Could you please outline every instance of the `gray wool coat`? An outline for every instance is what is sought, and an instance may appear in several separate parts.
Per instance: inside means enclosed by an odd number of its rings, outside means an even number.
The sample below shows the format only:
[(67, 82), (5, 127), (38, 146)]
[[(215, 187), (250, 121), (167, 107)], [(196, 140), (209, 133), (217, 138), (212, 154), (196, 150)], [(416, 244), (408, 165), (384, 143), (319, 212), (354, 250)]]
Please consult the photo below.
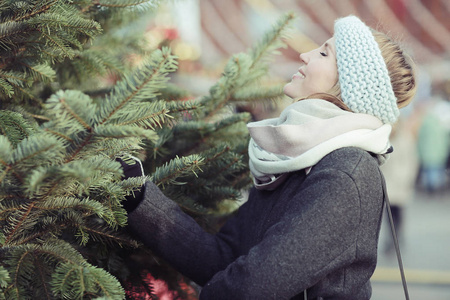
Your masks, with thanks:
[(175, 203), (163, 195), (152, 182), (146, 184), (144, 198), (136, 209), (129, 214), (129, 228), (148, 246), (182, 273), (203, 287), (199, 299), (218, 300), (303, 299), (303, 291), (307, 289), (308, 299), (332, 299), (359, 300), (370, 299), (371, 291), (370, 278), (376, 266), (377, 256), (377, 247), (383, 207), (383, 195), (382, 178), (376, 159), (363, 150), (355, 148), (342, 148), (329, 154), (313, 167), (307, 176), (304, 171), (293, 172), (286, 181), (274, 191), (251, 190), (248, 201), (240, 207), (238, 213), (225, 224), (218, 234), (208, 234), (191, 218), (182, 212)]

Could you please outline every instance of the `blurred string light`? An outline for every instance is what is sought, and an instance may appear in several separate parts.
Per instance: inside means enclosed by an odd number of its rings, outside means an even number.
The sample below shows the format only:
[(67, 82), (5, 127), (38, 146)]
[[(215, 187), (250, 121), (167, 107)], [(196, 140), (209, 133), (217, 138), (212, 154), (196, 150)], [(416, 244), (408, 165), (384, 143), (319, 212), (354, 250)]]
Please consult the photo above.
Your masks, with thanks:
[(146, 46), (149, 50), (158, 48), (163, 44), (167, 45), (171, 48), (173, 53), (177, 56), (179, 60), (198, 60), (200, 57), (200, 50), (198, 45), (194, 45), (186, 42), (180, 39), (177, 28), (159, 27), (155, 27), (148, 31), (143, 35), (146, 41)]
[(266, 13), (274, 11), (278, 9), (268, 0), (245, 0), (250, 6), (257, 9), (257, 10), (266, 12)]
[(177, 55), (179, 60), (187, 60), (194, 61), (199, 59), (201, 55), (200, 42), (200, 32), (196, 32), (201, 30), (199, 16), (198, 0), (186, 0), (182, 2), (172, 3), (161, 5), (154, 20), (154, 28), (148, 32), (146, 36), (149, 47), (155, 48), (165, 44), (170, 47), (175, 55)]
[(145, 44), (147, 49), (149, 50), (156, 49), (164, 39), (164, 35), (162, 31), (161, 31), (156, 28), (153, 29), (148, 31), (144, 34)]
[(173, 49), (174, 54), (178, 56), (179, 60), (190, 60), (192, 61), (197, 60), (200, 58), (201, 54), (199, 47), (182, 41), (176, 41), (172, 47)]

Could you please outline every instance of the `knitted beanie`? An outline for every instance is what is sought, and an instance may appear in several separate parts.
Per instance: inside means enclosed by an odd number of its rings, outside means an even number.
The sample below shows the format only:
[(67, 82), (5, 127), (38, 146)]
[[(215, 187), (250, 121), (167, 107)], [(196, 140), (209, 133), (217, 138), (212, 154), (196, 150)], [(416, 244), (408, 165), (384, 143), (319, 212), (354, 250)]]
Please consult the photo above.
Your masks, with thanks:
[(399, 114), (399, 110), (397, 106), (396, 99), (385, 62), (381, 54), (378, 44), (375, 39), (370, 28), (363, 23), (360, 19), (354, 16), (350, 16), (336, 20), (334, 27), (337, 63), (342, 100), (353, 112), (369, 114), (378, 118), (384, 123), (390, 124), (395, 122)]

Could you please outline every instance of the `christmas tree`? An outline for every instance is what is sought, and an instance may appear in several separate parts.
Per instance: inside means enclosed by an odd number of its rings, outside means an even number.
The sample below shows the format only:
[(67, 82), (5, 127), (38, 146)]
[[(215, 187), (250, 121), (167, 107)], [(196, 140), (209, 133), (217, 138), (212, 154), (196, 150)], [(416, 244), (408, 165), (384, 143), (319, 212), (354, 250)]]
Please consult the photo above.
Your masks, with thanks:
[[(146, 291), (151, 300), (155, 290), (153, 278), (162, 278), (178, 298), (188, 297), (183, 291), (186, 281), (126, 234), (127, 215), (122, 206), (124, 198), (142, 185), (142, 177), (122, 180), (123, 172), (117, 158), (129, 161), (130, 154), (142, 158), (148, 179), (158, 184), (164, 192), (209, 230), (213, 230), (224, 214), (225, 203), (239, 198), (240, 192), (251, 184), (246, 162), (248, 136), (245, 124), (251, 119), (248, 113), (236, 113), (234, 104), (265, 99), (275, 99), (281, 95), (281, 86), (262, 86), (261, 81), (267, 74), (268, 57), (282, 46), (292, 14), (284, 15), (253, 49), (230, 58), (220, 78), (207, 95), (185, 102), (187, 93), (169, 83), (170, 77), (177, 69), (177, 59), (167, 47), (142, 51), (137, 38), (130, 37), (126, 42), (111, 33), (118, 27), (130, 26), (139, 14), (152, 8), (161, 1), (126, 0), (93, 1), (47, 0), (9, 1), (0, 2), (0, 95), (1, 99), (0, 126), (2, 133), (0, 137), (0, 246), (1, 252), (0, 275), (1, 299), (113, 299), (136, 298)], [(146, 58), (138, 68), (122, 63), (120, 58), (132, 50)], [(93, 86), (91, 82), (108, 73), (121, 78), (113, 87)]]

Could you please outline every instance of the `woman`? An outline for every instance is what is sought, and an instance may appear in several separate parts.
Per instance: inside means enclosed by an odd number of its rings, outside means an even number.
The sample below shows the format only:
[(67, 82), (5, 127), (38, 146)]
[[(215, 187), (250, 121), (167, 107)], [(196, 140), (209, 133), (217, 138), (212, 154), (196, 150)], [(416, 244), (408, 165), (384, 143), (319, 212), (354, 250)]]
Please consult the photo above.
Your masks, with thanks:
[[(335, 21), (335, 35), (318, 49), (300, 55), (301, 67), (284, 89), (285, 94), (297, 101), (285, 109), (279, 118), (250, 123), (248, 127), (252, 138), (249, 145), (250, 165), (255, 183), (247, 201), (216, 235), (205, 233), (190, 217), (185, 214), (151, 182), (146, 182), (144, 195), (127, 204), (129, 213), (129, 227), (143, 242), (184, 274), (202, 286), (200, 299), (321, 299), (370, 299), (371, 293), (370, 278), (376, 265), (378, 239), (383, 203), (382, 176), (378, 167), (391, 149), (389, 141), (391, 126), (397, 119), (398, 109), (410, 101), (416, 90), (412, 64), (397, 45), (380, 33), (373, 31), (356, 17), (350, 16)], [(133, 176), (133, 170), (125, 170), (126, 176)]]

